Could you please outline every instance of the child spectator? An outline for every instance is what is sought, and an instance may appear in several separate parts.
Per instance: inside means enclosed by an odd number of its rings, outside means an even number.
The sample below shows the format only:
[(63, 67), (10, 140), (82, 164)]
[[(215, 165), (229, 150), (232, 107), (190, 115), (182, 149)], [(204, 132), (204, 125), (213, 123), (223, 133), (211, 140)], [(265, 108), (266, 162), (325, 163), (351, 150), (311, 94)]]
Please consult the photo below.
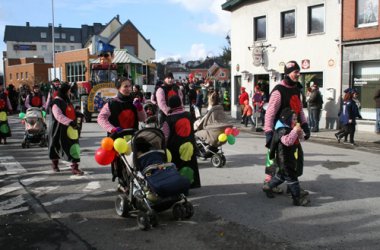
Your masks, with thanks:
[(244, 123), (245, 127), (247, 127), (248, 123), (248, 122), (252, 123), (253, 128), (255, 125), (252, 119), (253, 110), (251, 106), (249, 105), (248, 100), (246, 100), (244, 101), (243, 118), (242, 116)]
[(307, 197), (309, 192), (302, 192), (299, 184), (298, 177), (302, 174), (303, 168), (303, 151), (299, 140), (304, 137), (302, 129), (297, 121), (297, 116), (294, 111), (289, 108), (285, 108), (281, 113), (275, 127), (275, 131), (270, 148), (270, 159), (274, 159), (279, 169), (274, 178), (271, 178), (269, 183), (264, 184), (263, 189), (268, 198), (274, 198), (273, 192), (273, 188), (278, 186), (284, 182), (288, 183), (287, 184), (293, 199), (293, 205), (298, 206), (306, 206), (310, 201)]

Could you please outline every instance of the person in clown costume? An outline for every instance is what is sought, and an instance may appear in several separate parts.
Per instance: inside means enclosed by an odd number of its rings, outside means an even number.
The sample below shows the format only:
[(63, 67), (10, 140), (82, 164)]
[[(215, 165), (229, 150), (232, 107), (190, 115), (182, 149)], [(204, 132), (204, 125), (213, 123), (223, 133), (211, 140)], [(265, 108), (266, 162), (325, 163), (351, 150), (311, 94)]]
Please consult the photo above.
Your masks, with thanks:
[(11, 136), (11, 132), (10, 127), (8, 123), (7, 113), (11, 113), (12, 111), (12, 107), (9, 99), (5, 92), (4, 93), (3, 85), (0, 84), (0, 144), (2, 143), (7, 144), (6, 138)]
[(58, 92), (58, 96), (53, 99), (51, 107), (50, 123), (48, 132), (49, 136), (49, 157), (52, 161), (52, 167), (54, 172), (59, 172), (60, 170), (58, 166), (59, 160), (61, 158), (72, 163), (71, 166), (72, 174), (77, 175), (83, 175), (83, 171), (79, 170), (80, 154), (79, 139), (76, 120), (75, 110), (70, 100), (70, 85), (66, 83), (62, 83)]
[(40, 90), (40, 86), (37, 84), (36, 83), (33, 87), (33, 91), (28, 95), (25, 101), (25, 105), (26, 109), (33, 107), (44, 108), (45, 108), (45, 97), (41, 94)]
[[(137, 102), (133, 102), (134, 97), (132, 93), (132, 85), (131, 80), (125, 77), (122, 77), (116, 81), (116, 86), (118, 90), (118, 93), (116, 97), (109, 99), (107, 103), (103, 106), (99, 114), (97, 119), (98, 123), (107, 133), (108, 136), (112, 133), (118, 132), (124, 129), (131, 128), (138, 129), (138, 121), (144, 122), (146, 118), (145, 112), (141, 103)], [(118, 175), (117, 170), (118, 170), (117, 165), (118, 159), (117, 157), (111, 165), (112, 173), (113, 177), (112, 180), (114, 181)]]
[(44, 107), (46, 109), (47, 113), (50, 113), (51, 104), (54, 99), (58, 94), (59, 88), (61, 84), (60, 80), (57, 78), (56, 78), (52, 81), (51, 85), (47, 98), (47, 100)]
[(178, 95), (173, 95), (168, 100), (168, 104), (170, 109), (166, 118), (166, 121), (163, 123), (162, 130), (165, 136), (167, 148), (170, 152), (172, 156), (172, 161), (176, 166), (181, 175), (188, 177), (191, 183), (191, 188), (196, 188), (201, 186), (196, 153), (196, 144), (194, 135), (193, 124), (190, 112), (185, 111), (180, 98)]

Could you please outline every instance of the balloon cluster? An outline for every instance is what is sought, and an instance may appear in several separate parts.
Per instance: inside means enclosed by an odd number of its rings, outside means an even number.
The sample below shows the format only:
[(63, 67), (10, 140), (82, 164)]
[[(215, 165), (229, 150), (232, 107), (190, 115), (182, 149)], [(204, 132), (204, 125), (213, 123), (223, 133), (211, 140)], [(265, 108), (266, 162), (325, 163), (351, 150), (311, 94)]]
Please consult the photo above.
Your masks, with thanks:
[(224, 133), (221, 133), (218, 137), (219, 142), (224, 143), (227, 141), (230, 145), (231, 145), (235, 144), (236, 140), (236, 136), (241, 132), (235, 127), (229, 127), (225, 129)]
[(102, 139), (101, 143), (101, 147), (96, 150), (95, 155), (95, 159), (98, 164), (103, 165), (109, 165), (114, 159), (116, 155), (116, 153), (121, 154), (127, 154), (127, 155), (131, 153), (131, 148), (127, 141), (131, 139), (130, 137), (126, 138), (118, 138), (115, 140), (109, 137), (106, 137)]

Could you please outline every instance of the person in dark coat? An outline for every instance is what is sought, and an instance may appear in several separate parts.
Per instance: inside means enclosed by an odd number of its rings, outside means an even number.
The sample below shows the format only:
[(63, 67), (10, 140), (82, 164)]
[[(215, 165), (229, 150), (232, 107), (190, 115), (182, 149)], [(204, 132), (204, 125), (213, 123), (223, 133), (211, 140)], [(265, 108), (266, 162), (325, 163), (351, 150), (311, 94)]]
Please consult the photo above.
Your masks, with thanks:
[(273, 189), (284, 182), (286, 182), (291, 194), (294, 206), (304, 206), (309, 203), (308, 194), (301, 195), (301, 189), (299, 184), (298, 177), (302, 175), (303, 169), (303, 151), (300, 143), (300, 139), (303, 139), (303, 131), (299, 123), (297, 123), (297, 116), (295, 112), (288, 107), (287, 107), (282, 110), (279, 118), (275, 126), (275, 132), (271, 143), (269, 159), (274, 159), (275, 163), (278, 167), (278, 171), (270, 181), (264, 185), (263, 190), (267, 195), (268, 198), (274, 198)]
[(6, 93), (4, 92), (3, 85), (0, 84), (0, 145), (3, 141), (5, 145), (7, 142), (6, 138), (11, 136), (11, 132), (10, 127), (8, 123), (8, 119), (7, 115), (12, 112), (12, 107), (9, 99)]
[(76, 121), (75, 109), (70, 101), (70, 85), (64, 82), (60, 87), (57, 98), (56, 96), (52, 102), (51, 109), (49, 132), (48, 130), (49, 138), (49, 157), (52, 161), (52, 167), (54, 172), (59, 172), (60, 170), (58, 166), (59, 159), (63, 159), (72, 163), (71, 164), (72, 174), (77, 175), (83, 175), (83, 171), (79, 170), (80, 154), (78, 127)]
[(196, 153), (196, 144), (194, 135), (193, 124), (190, 113), (184, 110), (180, 97), (178, 95), (174, 95), (169, 98), (168, 103), (170, 108), (167, 119), (163, 124), (162, 128), (167, 144), (167, 149), (171, 152), (172, 158), (172, 162), (174, 163), (181, 174), (189, 178), (191, 184), (191, 188), (196, 188), (201, 186)]

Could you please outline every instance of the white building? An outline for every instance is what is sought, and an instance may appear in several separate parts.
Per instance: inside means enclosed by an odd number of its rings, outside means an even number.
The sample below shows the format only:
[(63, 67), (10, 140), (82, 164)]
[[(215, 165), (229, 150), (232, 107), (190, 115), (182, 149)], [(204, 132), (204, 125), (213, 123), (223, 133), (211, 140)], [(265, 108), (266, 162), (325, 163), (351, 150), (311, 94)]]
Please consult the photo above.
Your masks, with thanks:
[(326, 102), (328, 98), (334, 98), (336, 103), (341, 91), (341, 64), (340, 40), (341, 34), (341, 11), (340, 0), (308, 0), (304, 1), (294, 0), (279, 1), (275, 0), (230, 0), (222, 5), (223, 10), (231, 11), (231, 48), (232, 52), (231, 67), (232, 84), (231, 113), (233, 117), (239, 117), (238, 98), (240, 87), (245, 87), (251, 98), (254, 86), (260, 83), (267, 93), (283, 78), (283, 71), (284, 65), (287, 61), (296, 60), (301, 67), (301, 75), (300, 82), (304, 85), (304, 90), (313, 82), (318, 84)]

